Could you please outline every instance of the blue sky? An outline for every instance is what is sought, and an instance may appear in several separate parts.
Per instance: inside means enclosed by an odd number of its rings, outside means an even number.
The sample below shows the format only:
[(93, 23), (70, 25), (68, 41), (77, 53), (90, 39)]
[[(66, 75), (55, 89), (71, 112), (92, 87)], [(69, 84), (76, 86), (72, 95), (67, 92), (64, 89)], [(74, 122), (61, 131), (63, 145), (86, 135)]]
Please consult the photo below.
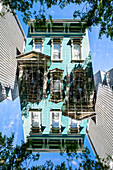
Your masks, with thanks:
[[(112, 53), (113, 45), (113, 41), (112, 41), (104, 36), (102, 36), (102, 39), (98, 39), (99, 27), (93, 27), (91, 33), (89, 30), (89, 37), (90, 47), (92, 59), (94, 74), (98, 71), (100, 70), (107, 71), (113, 68), (113, 51)], [(53, 19), (62, 19), (60, 18), (67, 19), (67, 18), (69, 19), (73, 18), (73, 14), (75, 9), (75, 5), (71, 5), (73, 4), (66, 6), (63, 10), (61, 9), (57, 6), (55, 6), (50, 9), (49, 9), (46, 11), (47, 13), (52, 15)], [(18, 14), (18, 16), (24, 31), (27, 37), (27, 28), (28, 28), (22, 21), (22, 17), (21, 19), (20, 14)], [(35, 10), (38, 10), (38, 8), (35, 4)], [(78, 7), (76, 8), (82, 8), (80, 7), (76, 6)]]

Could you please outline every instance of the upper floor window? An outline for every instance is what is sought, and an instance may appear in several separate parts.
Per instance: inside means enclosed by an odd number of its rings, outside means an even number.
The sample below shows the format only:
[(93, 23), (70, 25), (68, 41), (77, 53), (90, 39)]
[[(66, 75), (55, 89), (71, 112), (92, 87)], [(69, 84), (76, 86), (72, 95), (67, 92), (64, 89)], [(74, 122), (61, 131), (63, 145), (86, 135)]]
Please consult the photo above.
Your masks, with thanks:
[(57, 60), (61, 59), (60, 48), (60, 44), (54, 44), (53, 47), (53, 60)]
[(40, 36), (42, 37), (32, 37), (33, 39), (33, 50), (35, 50), (35, 51), (43, 53), (44, 41), (44, 37)]
[(82, 42), (81, 41), (81, 37), (71, 37), (71, 41), (72, 55), (72, 61), (76, 61), (77, 63), (77, 61), (81, 62), (82, 60), (81, 50), (81, 46)]
[(51, 60), (54, 61), (62, 61), (62, 37), (57, 38), (59, 37), (51, 37)]
[(80, 44), (74, 44), (73, 47), (73, 51), (74, 55), (73, 53), (73, 59), (76, 60), (80, 60), (81, 59), (80, 56)]
[(35, 43), (35, 50), (38, 52), (42, 52), (42, 43)]

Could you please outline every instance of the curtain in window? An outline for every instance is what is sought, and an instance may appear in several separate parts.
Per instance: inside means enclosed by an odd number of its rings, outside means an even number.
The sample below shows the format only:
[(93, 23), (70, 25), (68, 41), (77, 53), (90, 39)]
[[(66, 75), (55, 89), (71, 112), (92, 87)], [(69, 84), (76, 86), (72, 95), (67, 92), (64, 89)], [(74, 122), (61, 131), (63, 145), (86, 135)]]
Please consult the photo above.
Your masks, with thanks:
[(60, 59), (60, 44), (54, 44), (53, 53), (53, 59)]
[(80, 45), (76, 44), (74, 44), (74, 59), (77, 59), (75, 60), (80, 59)]

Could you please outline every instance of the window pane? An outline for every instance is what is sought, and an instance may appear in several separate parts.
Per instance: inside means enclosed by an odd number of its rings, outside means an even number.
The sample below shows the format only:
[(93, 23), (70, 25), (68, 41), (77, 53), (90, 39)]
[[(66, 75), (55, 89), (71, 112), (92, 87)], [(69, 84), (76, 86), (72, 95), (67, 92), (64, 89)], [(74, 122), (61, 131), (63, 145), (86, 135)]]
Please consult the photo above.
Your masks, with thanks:
[(71, 119), (71, 126), (72, 128), (76, 128), (77, 126), (77, 121), (73, 119)]
[(35, 127), (39, 127), (39, 123), (40, 113), (38, 112), (32, 112), (32, 126)]
[(60, 80), (53, 80), (53, 87), (52, 88), (53, 92), (60, 92)]
[(52, 126), (55, 127), (59, 127), (59, 113), (57, 112), (53, 112), (52, 115)]
[(54, 44), (54, 51), (59, 52), (60, 52), (60, 44)]
[(42, 52), (42, 44), (40, 43), (36, 43), (35, 46), (36, 51), (41, 52)]
[(52, 115), (52, 119), (59, 120), (59, 113), (57, 112), (53, 112)]
[(60, 44), (54, 44), (53, 53), (53, 59), (60, 59)]
[(76, 44), (74, 44), (74, 59), (77, 59), (75, 60), (80, 59), (80, 45)]

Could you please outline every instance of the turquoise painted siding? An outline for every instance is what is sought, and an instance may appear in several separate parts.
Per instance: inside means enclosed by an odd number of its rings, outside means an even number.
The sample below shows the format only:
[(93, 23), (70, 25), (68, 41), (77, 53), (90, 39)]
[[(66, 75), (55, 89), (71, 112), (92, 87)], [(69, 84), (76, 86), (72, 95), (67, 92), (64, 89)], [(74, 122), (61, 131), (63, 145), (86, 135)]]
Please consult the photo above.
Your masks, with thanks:
[[(73, 37), (73, 33), (71, 36), (71, 34), (63, 35), (64, 34), (59, 35), (55, 34), (59, 37), (63, 36), (62, 45), (62, 52), (63, 64), (66, 64), (64, 65), (71, 63), (71, 48), (70, 37)], [(81, 50), (82, 58), (85, 60), (86, 57), (88, 57), (90, 49), (89, 44), (88, 32), (86, 30), (86, 35), (83, 36), (81, 47), (82, 47)], [(45, 36), (44, 45), (44, 49), (43, 53), (47, 55), (51, 56), (51, 44), (50, 40), (51, 40), (50, 36), (56, 36), (52, 34), (46, 35), (43, 34), (38, 36)], [(33, 50), (33, 43), (32, 36), (34, 37), (38, 35), (36, 34), (32, 34), (34, 35), (28, 35), (27, 42), (25, 50), (25, 52), (29, 52), (29, 51)]]
[[(58, 68), (64, 70), (63, 74), (63, 78), (66, 76), (67, 72), (66, 67), (68, 70), (68, 74), (70, 74), (75, 65), (78, 66), (79, 64), (80, 63), (73, 63), (71, 62), (72, 58), (71, 46), (70, 37), (73, 37), (73, 35), (69, 34), (65, 35), (61, 34), (62, 35), (58, 35), (58, 37), (63, 36), (62, 45), (62, 57), (63, 61), (61, 62), (53, 62), (50, 67), (49, 70), (51, 70), (55, 68)], [(43, 99), (39, 104), (35, 103), (33, 104), (28, 102), (27, 106), (26, 107), (28, 111), (30, 109), (28, 108), (34, 109), (38, 109), (42, 108), (42, 126), (46, 127), (42, 133), (42, 134), (46, 134), (45, 135), (50, 133), (50, 109), (61, 109), (63, 102), (61, 102), (57, 104), (50, 102), (49, 103), (50, 96), (50, 94), (47, 99)], [(82, 59), (84, 59), (88, 58), (90, 50), (88, 36), (88, 34), (86, 30), (86, 35), (83, 36), (82, 43), (81, 51)], [(51, 56), (51, 44), (50, 40), (51, 40), (50, 36), (55, 36), (55, 34), (47, 35), (46, 33), (45, 35), (38, 35), (40, 36), (45, 36), (43, 53), (47, 55)], [(31, 122), (31, 118), (29, 114), (27, 114), (27, 118), (23, 116), (24, 128), (25, 136), (29, 136)], [(70, 118), (67, 117), (62, 115), (62, 127), (64, 127), (64, 129), (62, 133), (62, 135), (66, 135), (69, 129), (69, 122)], [(37, 36), (37, 34), (32, 34), (34, 35), (28, 35), (26, 47), (25, 52), (29, 52), (29, 51), (33, 50), (33, 43), (32, 36)], [(85, 134), (87, 122), (87, 120), (83, 120), (80, 125), (82, 130), (81, 129), (81, 134)], [(87, 65), (87, 60), (86, 63), (81, 64), (84, 69)]]

